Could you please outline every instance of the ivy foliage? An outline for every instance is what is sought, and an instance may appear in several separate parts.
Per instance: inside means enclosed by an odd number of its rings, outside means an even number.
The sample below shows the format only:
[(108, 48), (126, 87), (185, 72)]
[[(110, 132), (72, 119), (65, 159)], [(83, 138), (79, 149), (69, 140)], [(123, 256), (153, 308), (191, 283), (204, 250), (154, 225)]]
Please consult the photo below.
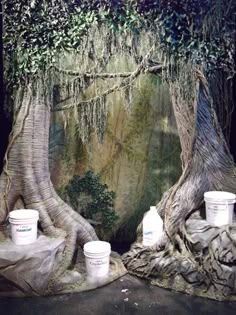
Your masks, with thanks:
[(16, 84), (21, 81), (25, 81), (29, 78), (39, 73), (47, 71), (56, 61), (57, 55), (64, 51), (78, 50), (81, 38), (87, 31), (90, 25), (96, 21), (96, 18), (93, 11), (83, 11), (83, 8), (79, 6), (73, 7), (70, 2), (57, 0), (13, 0), (4, 2), (4, 27), (5, 31), (4, 40), (4, 46), (6, 62), (6, 79), (12, 83)]
[(79, 51), (81, 40), (87, 33), (92, 26), (106, 23), (110, 29), (115, 31), (129, 29), (134, 29), (138, 18), (134, 13), (134, 9), (121, 1), (89, 1), (36, 0), (35, 0), (13, 0), (4, 2), (4, 44), (6, 67), (6, 80), (15, 85), (22, 81), (27, 81), (27, 79), (40, 73), (44, 73), (52, 67), (57, 62), (57, 58), (61, 53), (73, 51)]
[(232, 70), (233, 64), (232, 59), (235, 24), (235, 1), (217, 0), (129, 0), (72, 0), (68, 1), (58, 0), (13, 0), (3, 2), (4, 12), (4, 44), (6, 64), (6, 82), (16, 84), (40, 73), (44, 73), (56, 63), (58, 55), (66, 51), (79, 51), (81, 40), (89, 31), (90, 27), (99, 26), (105, 24), (114, 32), (132, 31), (134, 33), (139, 34), (141, 30), (147, 29), (159, 34), (160, 42), (160, 48), (168, 56), (172, 56), (199, 64), (204, 64), (205, 69), (209, 71), (221, 68)]
[(139, 1), (138, 10), (139, 14), (144, 16), (146, 22), (150, 28), (155, 28), (157, 24), (160, 38), (160, 48), (164, 50), (167, 55), (175, 57), (191, 63), (204, 65), (205, 71), (213, 71), (219, 69), (223, 69), (233, 71), (234, 66), (232, 56), (234, 50), (235, 18), (236, 4), (234, 1), (216, 0), (161, 0), (147, 1), (143, 0)]
[(108, 186), (101, 183), (101, 178), (99, 175), (95, 175), (91, 170), (87, 171), (83, 177), (74, 176), (65, 187), (62, 192), (59, 192), (62, 198), (81, 214), (84, 218), (92, 220), (92, 222), (98, 223), (96, 230), (100, 236), (104, 236), (106, 233), (111, 232), (114, 224), (117, 220), (119, 218), (114, 209), (114, 203), (115, 193), (112, 191), (108, 191)]
[(230, 8), (225, 5), (224, 1), (194, 0), (190, 1), (178, 0), (172, 0), (164, 3), (159, 19), (161, 26), (161, 44), (163, 48), (173, 55), (196, 64), (203, 64), (207, 71), (213, 71), (219, 69), (227, 69), (232, 67), (232, 58), (233, 44), (232, 37), (234, 28), (231, 22), (235, 19), (225, 10)]

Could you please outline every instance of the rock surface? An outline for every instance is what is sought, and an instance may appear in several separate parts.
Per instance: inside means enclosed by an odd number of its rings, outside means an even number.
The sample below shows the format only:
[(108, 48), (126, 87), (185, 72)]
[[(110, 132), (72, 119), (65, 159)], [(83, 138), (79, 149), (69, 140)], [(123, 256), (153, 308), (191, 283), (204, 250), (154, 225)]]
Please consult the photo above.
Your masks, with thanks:
[[(28, 245), (15, 245), (10, 239), (0, 242), (0, 274), (1, 278), (0, 284), (6, 282), (16, 288), (20, 289), (25, 295), (34, 293), (38, 294), (46, 289), (48, 285), (48, 281), (52, 274), (55, 267), (55, 263), (58, 253), (62, 251), (64, 247), (64, 239), (53, 239), (40, 235), (36, 242)], [(5, 288), (1, 288), (2, 292)]]
[(199, 296), (206, 297), (218, 300), (236, 300), (236, 224), (226, 225), (220, 227), (210, 226), (205, 220), (195, 219), (189, 219), (186, 224), (186, 232), (184, 241), (174, 248), (162, 248), (158, 249), (145, 247), (141, 243), (135, 242), (129, 251), (123, 255), (123, 262), (130, 273), (148, 279), (152, 284)]
[(15, 296), (50, 295), (86, 291), (100, 287), (113, 281), (126, 274), (127, 272), (118, 254), (114, 252), (111, 253), (110, 264), (110, 270), (109, 275), (105, 278), (95, 282), (87, 279), (84, 256), (81, 248), (78, 248), (78, 252), (76, 260), (71, 268), (73, 270), (68, 270), (60, 277), (50, 282), (57, 267), (63, 257), (61, 254), (65, 245), (64, 239), (54, 239), (41, 235), (35, 243), (28, 245), (15, 245), (10, 239), (0, 240), (0, 296)]

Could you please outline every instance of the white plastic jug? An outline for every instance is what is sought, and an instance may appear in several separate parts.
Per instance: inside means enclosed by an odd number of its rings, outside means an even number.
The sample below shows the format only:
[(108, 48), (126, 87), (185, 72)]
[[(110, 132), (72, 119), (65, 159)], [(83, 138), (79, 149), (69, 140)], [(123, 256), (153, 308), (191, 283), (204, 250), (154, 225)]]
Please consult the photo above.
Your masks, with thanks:
[(157, 210), (155, 206), (151, 206), (149, 211), (144, 215), (143, 222), (143, 245), (146, 246), (152, 246), (162, 237), (163, 231), (163, 221), (157, 212)]

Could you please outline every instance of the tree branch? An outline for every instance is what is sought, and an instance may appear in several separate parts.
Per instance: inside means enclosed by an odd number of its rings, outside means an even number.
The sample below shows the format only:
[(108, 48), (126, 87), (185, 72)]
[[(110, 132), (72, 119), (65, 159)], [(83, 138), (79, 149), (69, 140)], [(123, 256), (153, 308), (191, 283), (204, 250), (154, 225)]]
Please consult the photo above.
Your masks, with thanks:
[[(133, 72), (127, 72), (113, 73), (109, 73), (103, 72), (105, 73), (85, 73), (77, 77), (79, 78), (83, 77), (86, 81), (86, 79), (94, 78), (94, 79), (98, 78), (105, 79), (122, 78), (126, 78), (132, 75)], [(144, 67), (144, 72), (146, 73), (150, 73), (160, 75), (162, 70), (163, 70), (163, 66), (159, 64), (158, 65), (150, 67)], [(68, 71), (68, 75), (69, 73), (71, 71)], [(64, 70), (62, 71), (66, 71), (68, 70)], [(76, 73), (78, 73), (77, 71)]]
[(166, 68), (162, 65), (160, 64), (158, 64), (158, 65), (150, 67), (145, 68), (145, 72), (144, 70), (145, 73), (149, 73), (161, 76), (162, 70)]
[[(91, 76), (91, 72), (100, 74), (105, 68), (109, 61), (111, 56), (112, 56), (111, 47), (111, 36), (109, 36), (107, 43), (104, 47), (102, 52), (102, 56), (96, 61), (94, 66), (86, 73), (85, 74), (81, 74), (81, 72), (77, 71), (62, 69), (58, 68), (55, 64), (54, 69), (59, 73), (70, 76), (70, 75), (75, 77), (70, 81), (74, 82), (78, 80), (83, 81), (84, 81), (83, 86), (83, 91), (79, 91), (82, 92), (88, 88), (94, 81), (95, 77)], [(68, 100), (74, 96), (67, 93), (67, 95), (62, 99), (60, 99), (60, 93), (58, 93), (59, 99), (58, 103), (56, 104), (62, 103)], [(67, 91), (69, 91), (68, 87), (68, 83), (66, 84), (57, 86), (57, 90), (58, 92), (63, 88)]]
[(68, 110), (75, 107), (76, 106), (86, 105), (92, 102), (95, 102), (101, 98), (106, 96), (110, 94), (115, 91), (118, 91), (127, 86), (131, 84), (134, 79), (138, 77), (138, 76), (143, 70), (143, 64), (141, 63), (134, 72), (133, 72), (127, 77), (121, 83), (113, 85), (112, 87), (108, 89), (100, 95), (85, 101), (82, 101), (76, 104), (71, 104), (67, 105), (52, 109), (53, 112), (60, 111)]
[[(72, 108), (80, 106), (89, 104), (89, 103), (98, 101), (99, 99), (105, 97), (115, 91), (118, 91), (126, 87), (132, 83), (141, 73), (151, 73), (159, 76), (164, 68), (161, 64), (157, 62), (153, 65), (151, 61), (148, 58), (149, 55), (152, 49), (151, 49), (147, 55), (143, 58), (141, 63), (138, 66), (135, 71), (131, 72), (117, 73), (86, 73), (82, 75), (84, 79), (90, 81), (90, 80), (94, 81), (94, 79), (98, 78), (105, 79), (110, 78), (108, 79), (119, 78), (126, 78), (121, 82), (114, 85), (99, 95), (95, 97), (88, 100), (82, 101), (75, 104), (71, 104), (57, 107), (58, 104), (62, 103), (62, 101), (58, 102), (56, 106), (52, 111), (54, 112), (68, 110)], [(72, 79), (75, 80), (82, 77)], [(151, 62), (152, 66), (149, 66)], [(68, 100), (69, 98), (65, 99)]]
[[(110, 73), (93, 73), (95, 74), (87, 73), (83, 74), (84, 79), (98, 79), (96, 78), (104, 79), (125, 78), (131, 79), (132, 80), (136, 78), (141, 72), (148, 73), (160, 76), (162, 71), (165, 68), (160, 64), (158, 64), (158, 65), (150, 67), (146, 67), (142, 66), (142, 68), (136, 77), (136, 74), (133, 79), (134, 72)], [(111, 88), (106, 91), (98, 97), (96, 97), (96, 99), (100, 97), (105, 96), (111, 93), (116, 90), (123, 88), (126, 84), (124, 86), (122, 81), (121, 86), (117, 85), (115, 85)], [(70, 99), (72, 97), (69, 97), (57, 103), (57, 105), (58, 105)], [(95, 98), (87, 101), (83, 101), (78, 104), (78, 106), (83, 103), (87, 103), (93, 100), (95, 100)], [(56, 108), (55, 109), (51, 111), (59, 111), (64, 109)], [(63, 105), (63, 108), (67, 109), (66, 105), (65, 108)], [(72, 108), (75, 105), (71, 105)], [(127, 83), (130, 84), (130, 83), (131, 82)]]

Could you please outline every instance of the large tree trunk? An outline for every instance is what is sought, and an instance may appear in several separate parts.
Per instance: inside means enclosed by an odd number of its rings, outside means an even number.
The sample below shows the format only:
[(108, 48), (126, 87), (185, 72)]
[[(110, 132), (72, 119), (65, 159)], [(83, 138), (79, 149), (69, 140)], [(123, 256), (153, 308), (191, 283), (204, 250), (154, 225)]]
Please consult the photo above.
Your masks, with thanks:
[(54, 237), (62, 236), (66, 238), (66, 243), (63, 257), (56, 267), (55, 278), (59, 276), (68, 268), (71, 263), (77, 243), (81, 245), (89, 241), (97, 240), (96, 234), (92, 226), (82, 217), (60, 199), (54, 189), (50, 180), (48, 161), (48, 146), (50, 115), (50, 109), (42, 97), (33, 92), (33, 87), (30, 85), (19, 90), (16, 97), (16, 101), (18, 108), (15, 108), (15, 120), (6, 155), (4, 169), (0, 179), (0, 220), (1, 224), (5, 223), (10, 211), (14, 209), (17, 201), (21, 200), (25, 208), (34, 209), (39, 210), (39, 216), (40, 226), (44, 234)]
[[(123, 260), (129, 271), (139, 276), (151, 279), (153, 283), (178, 290), (218, 299), (233, 296), (236, 291), (236, 241), (235, 224), (218, 228), (209, 226), (205, 221), (201, 219), (200, 214), (204, 209), (203, 204), (203, 198), (204, 192), (212, 190), (222, 190), (236, 193), (236, 177), (234, 164), (215, 114), (207, 82), (199, 71), (196, 93), (191, 104), (183, 97), (184, 87), (179, 86), (179, 83), (170, 83), (170, 89), (182, 150), (182, 157), (183, 173), (179, 180), (163, 197), (157, 207), (160, 214), (164, 220), (164, 234), (163, 238), (156, 248), (143, 248), (140, 236), (128, 253), (124, 255)], [(192, 84), (187, 79), (186, 84)], [(140, 233), (141, 225), (138, 232)]]

